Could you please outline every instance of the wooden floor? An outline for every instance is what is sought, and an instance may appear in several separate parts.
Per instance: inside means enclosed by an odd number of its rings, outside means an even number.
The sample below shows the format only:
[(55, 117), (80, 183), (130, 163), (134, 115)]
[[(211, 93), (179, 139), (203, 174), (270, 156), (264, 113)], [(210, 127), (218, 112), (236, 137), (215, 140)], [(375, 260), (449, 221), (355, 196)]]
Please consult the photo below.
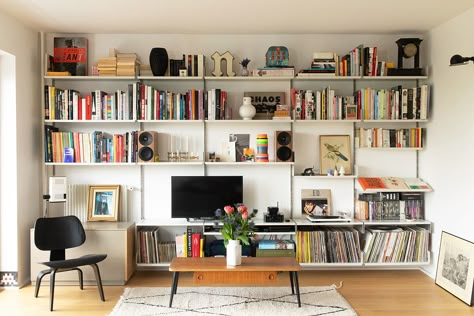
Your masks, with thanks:
[[(300, 286), (312, 286), (338, 284), (342, 281), (344, 285), (338, 290), (354, 308), (359, 315), (428, 315), (432, 316), (439, 315), (447, 316), (469, 315), (474, 316), (474, 307), (470, 307), (441, 288), (435, 285), (433, 280), (418, 270), (386, 271), (353, 271), (300, 271)], [(125, 287), (170, 286), (171, 282), (171, 272), (158, 272), (143, 271), (135, 273), (126, 286), (108, 286), (104, 287), (106, 302), (101, 302), (96, 286), (86, 286), (83, 291), (74, 286), (58, 286), (56, 290), (54, 315), (84, 315), (90, 316), (97, 315), (108, 315), (116, 304)], [(0, 315), (53, 315), (49, 311), (49, 289), (47, 285), (42, 287), (38, 298), (34, 298), (34, 289), (31, 285), (20, 289), (6, 289), (0, 292)], [(183, 273), (179, 281), (179, 286), (192, 286), (192, 275)], [(285, 286), (289, 284), (287, 273), (280, 273), (278, 277), (278, 286)]]

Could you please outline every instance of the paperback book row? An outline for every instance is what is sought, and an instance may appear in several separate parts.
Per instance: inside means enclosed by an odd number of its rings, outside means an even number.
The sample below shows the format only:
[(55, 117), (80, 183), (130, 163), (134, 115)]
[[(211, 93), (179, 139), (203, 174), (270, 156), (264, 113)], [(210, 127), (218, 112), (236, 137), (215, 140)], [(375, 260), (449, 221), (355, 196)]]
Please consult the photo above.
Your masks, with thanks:
[(428, 85), (423, 85), (419, 87), (407, 88), (399, 86), (388, 89), (379, 89), (367, 88), (356, 91), (352, 96), (337, 96), (335, 90), (328, 87), (320, 91), (291, 89), (291, 98), (292, 106), (295, 110), (295, 115), (297, 120), (402, 120), (427, 119), (429, 108), (429, 96), (430, 90)]
[(376, 128), (370, 128), (366, 129), (362, 128), (356, 129), (356, 145), (360, 148), (423, 148), (423, 128), (417, 127), (415, 128), (394, 129)]
[[(73, 132), (60, 132), (57, 127), (49, 125), (44, 125), (45, 130), (44, 137), (45, 137), (44, 146), (45, 162), (49, 162), (60, 163), (64, 162), (77, 163), (113, 163), (136, 162), (136, 155), (138, 144), (138, 131), (127, 132), (123, 134), (111, 134), (100, 131), (95, 131), (91, 133)], [(71, 151), (70, 155), (67, 151)]]
[(377, 193), (363, 193), (358, 195), (355, 208), (355, 219), (362, 220), (413, 220), (424, 219), (424, 192), (379, 192)]
[(296, 235), (296, 242), (297, 246), (296, 253), (297, 259), (299, 263), (361, 263), (361, 252), (359, 235), (359, 231), (351, 227), (345, 228), (331, 227), (323, 228), (319, 227), (315, 230), (309, 231), (298, 231)]
[(117, 90), (111, 94), (101, 90), (94, 90), (90, 94), (82, 95), (77, 91), (72, 89), (60, 89), (54, 86), (45, 86), (45, 120), (200, 120), (206, 119), (211, 120), (220, 120), (232, 115), (231, 109), (226, 107), (227, 92), (220, 89), (212, 89), (207, 91), (192, 89), (182, 93), (156, 89), (139, 81), (128, 86), (126, 91)]
[(204, 249), (205, 241), (204, 237), (201, 233), (195, 232), (188, 226), (185, 233), (176, 235), (175, 239), (176, 251), (176, 257), (204, 257)]
[(429, 258), (429, 231), (423, 227), (415, 226), (410, 226), (406, 227), (390, 227), (366, 228), (366, 236), (364, 248), (364, 261), (367, 263), (386, 263), (421, 262), (428, 262)]
[(159, 227), (140, 227), (137, 233), (137, 250), (136, 254), (137, 258), (137, 263), (151, 264), (162, 263), (169, 263), (176, 255), (176, 247), (175, 242), (166, 242), (160, 241), (159, 234)]

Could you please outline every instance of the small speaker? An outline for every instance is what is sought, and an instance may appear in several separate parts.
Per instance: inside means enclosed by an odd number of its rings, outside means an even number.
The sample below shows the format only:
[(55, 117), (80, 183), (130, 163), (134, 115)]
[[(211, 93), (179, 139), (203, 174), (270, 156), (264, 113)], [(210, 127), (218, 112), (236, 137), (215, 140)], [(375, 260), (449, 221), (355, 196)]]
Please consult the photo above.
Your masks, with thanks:
[(292, 141), (292, 132), (290, 131), (276, 131), (275, 134), (276, 145), (275, 146), (275, 161), (280, 162), (290, 162), (293, 160)]
[(65, 202), (66, 200), (67, 186), (67, 178), (65, 177), (50, 177), (49, 180), (49, 202)]
[(168, 56), (167, 52), (165, 48), (160, 48), (156, 47), (151, 49), (149, 58), (150, 66), (150, 67), (154, 76), (164, 76), (168, 67)]
[(137, 158), (138, 162), (154, 162), (156, 157), (158, 156), (158, 133), (154, 131), (138, 131), (138, 147)]

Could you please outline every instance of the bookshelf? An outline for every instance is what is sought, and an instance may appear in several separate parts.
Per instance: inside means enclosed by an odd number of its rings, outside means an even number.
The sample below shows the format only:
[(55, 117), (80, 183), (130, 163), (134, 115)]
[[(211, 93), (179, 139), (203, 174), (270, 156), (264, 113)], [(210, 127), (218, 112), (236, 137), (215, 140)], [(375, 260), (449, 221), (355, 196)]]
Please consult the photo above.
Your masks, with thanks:
[[(296, 239), (296, 232), (311, 227), (355, 228), (359, 233), (359, 237), (363, 242), (365, 226), (387, 226), (384, 222), (367, 223), (363, 222), (314, 224), (305, 220), (301, 211), (301, 190), (305, 188), (323, 188), (331, 190), (335, 211), (353, 214), (355, 207), (356, 181), (359, 176), (399, 175), (390, 166), (395, 161), (408, 162), (409, 168), (400, 176), (417, 176), (417, 151), (423, 148), (361, 148), (354, 143), (359, 128), (408, 128), (422, 126), (428, 119), (405, 120), (367, 119), (339, 120), (300, 120), (294, 119), (286, 121), (260, 120), (245, 121), (238, 119), (238, 109), (245, 91), (285, 91), (285, 103), (290, 104), (291, 89), (310, 90), (322, 90), (329, 86), (337, 91), (339, 95), (352, 95), (356, 91), (369, 87), (387, 89), (401, 83), (411, 86), (419, 86), (427, 77), (368, 77), (359, 76), (343, 77), (325, 76), (314, 78), (288, 77), (159, 77), (147, 76), (125, 77), (100, 77), (86, 76), (80, 77), (44, 76), (44, 84), (52, 84), (64, 89), (74, 88), (84, 94), (96, 89), (112, 92), (118, 89), (126, 90), (128, 85), (138, 82), (160, 89), (183, 93), (190, 89), (201, 89), (205, 91), (218, 88), (228, 92), (228, 101), (232, 109), (232, 120), (154, 120), (134, 118), (130, 120), (44, 120), (44, 124), (51, 124), (65, 130), (90, 132), (99, 129), (112, 133), (121, 133), (150, 130), (158, 132), (160, 162), (152, 163), (129, 162), (107, 163), (44, 163), (48, 175), (64, 175), (71, 179), (71, 183), (85, 184), (106, 181), (129, 184), (137, 190), (129, 193), (130, 220), (137, 222), (137, 229), (150, 226), (160, 227), (160, 236), (167, 241), (173, 241), (175, 232), (187, 227), (189, 223), (176, 223), (170, 218), (169, 181), (171, 175), (243, 175), (247, 185), (244, 194), (247, 200), (243, 203), (258, 208), (261, 217), (268, 206), (278, 203), (285, 218), (293, 220), (292, 229), (287, 232), (260, 232), (266, 238), (276, 238), (280, 235), (289, 235)], [(308, 167), (319, 169), (318, 135), (342, 134), (350, 136), (353, 172), (349, 175), (330, 177), (325, 175), (301, 176), (301, 172)], [(269, 149), (270, 163), (246, 163), (229, 161), (211, 162), (207, 159), (209, 151), (224, 154), (223, 143), (227, 142), (229, 133), (250, 133), (250, 147), (255, 148), (255, 134), (267, 133), (270, 145)], [(196, 161), (178, 162), (167, 161), (167, 155), (171, 135), (192, 139), (192, 150), (200, 156)], [(273, 147), (275, 143), (275, 131), (291, 131), (293, 135), (293, 150), (296, 154), (294, 162), (275, 162)], [(362, 259), (353, 263), (327, 263), (331, 266), (366, 266)], [(166, 263), (154, 264), (140, 264), (139, 269), (167, 267)], [(427, 223), (409, 222), (396, 225), (426, 227)], [(205, 224), (191, 224), (205, 235)], [(374, 165), (374, 161), (383, 161), (381, 169)], [(309, 263), (308, 267), (319, 267), (325, 264)], [(156, 221), (157, 217), (168, 219), (163, 221)]]

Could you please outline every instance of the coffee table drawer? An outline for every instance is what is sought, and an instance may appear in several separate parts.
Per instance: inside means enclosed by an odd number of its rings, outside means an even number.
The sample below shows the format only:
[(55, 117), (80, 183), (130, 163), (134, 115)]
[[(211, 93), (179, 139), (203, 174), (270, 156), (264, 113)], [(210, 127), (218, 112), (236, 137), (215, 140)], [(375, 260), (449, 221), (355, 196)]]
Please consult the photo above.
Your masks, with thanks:
[(277, 272), (271, 271), (199, 271), (194, 273), (194, 283), (197, 284), (207, 285), (214, 284), (271, 284), (276, 283), (277, 279)]

